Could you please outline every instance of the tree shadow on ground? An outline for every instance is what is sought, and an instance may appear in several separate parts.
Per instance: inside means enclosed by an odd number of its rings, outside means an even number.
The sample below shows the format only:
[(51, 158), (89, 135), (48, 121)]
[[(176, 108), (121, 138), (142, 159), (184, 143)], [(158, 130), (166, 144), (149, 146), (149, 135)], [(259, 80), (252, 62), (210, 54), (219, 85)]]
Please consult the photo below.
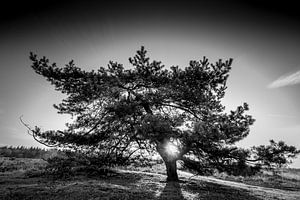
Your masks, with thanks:
[(261, 198), (253, 196), (250, 192), (244, 189), (236, 188), (213, 183), (198, 181), (185, 181), (187, 182), (181, 181), (183, 182), (167, 182), (162, 192), (156, 200), (179, 200), (194, 199), (217, 200), (238, 200), (242, 199), (253, 200), (261, 200)]
[(183, 185), (182, 184), (182, 189), (190, 192), (191, 193), (197, 193), (196, 199), (217, 200), (239, 200), (243, 199), (252, 200), (260, 200), (262, 199), (256, 196), (255, 196), (249, 191), (245, 189), (227, 186), (219, 184), (201, 181), (191, 181), (187, 183)]
[[(90, 178), (82, 176), (71, 180), (63, 180), (51, 182), (44, 179), (39, 180), (29, 178), (24, 180), (20, 179), (15, 179), (10, 182), (6, 182), (0, 185), (0, 199), (39, 199), (58, 200), (67, 199), (77, 200), (81, 199), (100, 200), (114, 200), (118, 199), (127, 200), (149, 200), (153, 199), (160, 200), (185, 200), (189, 199), (222, 200), (238, 200), (242, 199), (253, 200), (260, 200), (264, 198), (255, 196), (248, 190), (215, 183), (198, 180), (191, 180), (185, 179), (180, 182), (162, 182), (162, 180), (166, 178), (164, 176), (152, 175), (140, 173), (123, 173), (117, 173), (107, 177), (98, 177)], [(161, 194), (157, 195), (161, 190)]]
[(183, 200), (185, 199), (182, 193), (180, 183), (176, 182), (166, 182), (166, 184), (163, 190), (157, 199), (160, 200), (168, 199), (177, 200)]

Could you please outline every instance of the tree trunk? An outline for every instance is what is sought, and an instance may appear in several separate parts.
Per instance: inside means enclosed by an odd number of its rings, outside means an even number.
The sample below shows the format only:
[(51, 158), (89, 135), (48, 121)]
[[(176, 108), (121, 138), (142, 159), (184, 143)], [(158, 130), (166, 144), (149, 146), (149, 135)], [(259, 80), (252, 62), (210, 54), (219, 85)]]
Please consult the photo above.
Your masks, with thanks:
[(178, 159), (178, 157), (173, 155), (169, 155), (166, 151), (165, 147), (168, 142), (168, 140), (163, 141), (165, 142), (157, 142), (157, 147), (156, 145), (157, 151), (162, 158), (165, 164), (167, 173), (167, 181), (179, 181), (178, 175), (177, 172), (177, 167), (176, 162)]
[(163, 162), (165, 162), (167, 174), (167, 181), (179, 181), (178, 175), (177, 173), (177, 169), (176, 160), (172, 160), (170, 161), (166, 160)]
[[(178, 175), (177, 172), (177, 167), (176, 163), (177, 159), (171, 158), (166, 154), (165, 149), (165, 144), (170, 141), (166, 137), (163, 142), (161, 142), (157, 141), (157, 145), (156, 147), (158, 152), (163, 159), (165, 163), (167, 174), (167, 181), (179, 181)], [(151, 110), (148, 102), (144, 101), (143, 100), (142, 105), (147, 113), (148, 114), (153, 115), (153, 114), (152, 110)]]

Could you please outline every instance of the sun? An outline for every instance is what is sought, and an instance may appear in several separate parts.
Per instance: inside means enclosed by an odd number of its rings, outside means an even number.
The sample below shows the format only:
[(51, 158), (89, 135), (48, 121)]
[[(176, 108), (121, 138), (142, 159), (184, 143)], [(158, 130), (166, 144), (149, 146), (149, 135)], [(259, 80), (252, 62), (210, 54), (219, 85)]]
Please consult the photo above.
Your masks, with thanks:
[(165, 149), (168, 155), (169, 154), (171, 156), (176, 156), (179, 152), (178, 147), (174, 144), (172, 142), (168, 142), (166, 146), (165, 145)]

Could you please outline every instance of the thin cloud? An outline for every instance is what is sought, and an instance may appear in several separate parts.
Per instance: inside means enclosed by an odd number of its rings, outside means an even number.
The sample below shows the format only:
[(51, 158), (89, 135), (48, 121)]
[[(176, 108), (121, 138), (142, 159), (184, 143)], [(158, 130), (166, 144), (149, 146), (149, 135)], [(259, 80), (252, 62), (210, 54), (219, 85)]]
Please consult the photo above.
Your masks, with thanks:
[(280, 77), (269, 85), (268, 84), (268, 88), (277, 88), (286, 86), (291, 85), (300, 84), (300, 70), (292, 74), (283, 76)]
[(273, 118), (295, 118), (298, 116), (293, 115), (289, 115), (279, 114), (268, 114), (265, 116)]

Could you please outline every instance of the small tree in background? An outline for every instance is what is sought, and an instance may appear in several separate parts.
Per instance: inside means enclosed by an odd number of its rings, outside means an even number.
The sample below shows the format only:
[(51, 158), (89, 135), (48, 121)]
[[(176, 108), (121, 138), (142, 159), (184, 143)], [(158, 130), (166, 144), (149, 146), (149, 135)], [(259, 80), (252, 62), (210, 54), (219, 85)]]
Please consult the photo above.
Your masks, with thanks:
[(254, 160), (252, 161), (258, 162), (262, 165), (269, 169), (273, 170), (274, 175), (275, 174), (279, 173), (278, 172), (277, 170), (288, 165), (292, 163), (292, 159), (296, 157), (296, 156), (300, 151), (295, 148), (297, 147), (287, 145), (284, 141), (279, 141), (278, 143), (273, 140), (270, 140), (270, 145), (261, 145), (256, 147), (252, 147), (253, 154)]
[(256, 147), (251, 150), (237, 148), (234, 144), (249, 135), (249, 126), (253, 124), (254, 120), (250, 115), (245, 114), (249, 105), (245, 103), (229, 113), (224, 112), (225, 107), (220, 103), (225, 94), (226, 83), (232, 63), (232, 59), (210, 63), (206, 57), (199, 61), (190, 61), (189, 66), (184, 68), (173, 66), (167, 69), (159, 61), (150, 61), (146, 54), (146, 50), (142, 47), (133, 58), (128, 58), (132, 67), (125, 67), (121, 64), (111, 61), (107, 68), (101, 67), (96, 71), (86, 71), (76, 66), (73, 61), (61, 68), (57, 67), (55, 63), (49, 65), (49, 60), (45, 57), (38, 59), (36, 55), (31, 52), (30, 56), (32, 67), (36, 73), (43, 76), (59, 91), (68, 96), (59, 104), (54, 106), (60, 114), (70, 114), (74, 120), (71, 124), (66, 124), (66, 130), (56, 130), (43, 131), (38, 127), (30, 129), (34, 138), (41, 143), (50, 146), (57, 146), (70, 148), (98, 154), (101, 158), (106, 156), (117, 163), (129, 162), (131, 158), (139, 158), (156, 153), (160, 155), (166, 166), (168, 181), (178, 181), (176, 161), (181, 160), (186, 167), (203, 173), (210, 172), (214, 169), (231, 172), (238, 169), (244, 169), (253, 163), (258, 163), (257, 167), (268, 164), (282, 162), (286, 156), (292, 157), (299, 153), (294, 147), (278, 145), (285, 151), (275, 151), (271, 148), (264, 146)]

